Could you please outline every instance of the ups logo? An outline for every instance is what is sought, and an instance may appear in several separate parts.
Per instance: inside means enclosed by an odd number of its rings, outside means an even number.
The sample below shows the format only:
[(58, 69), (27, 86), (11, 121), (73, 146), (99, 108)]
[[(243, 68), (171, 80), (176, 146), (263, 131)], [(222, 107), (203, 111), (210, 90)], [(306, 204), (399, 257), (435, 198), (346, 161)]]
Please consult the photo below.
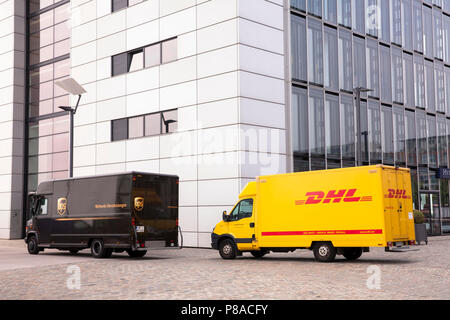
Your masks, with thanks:
[(57, 202), (57, 213), (61, 216), (65, 215), (67, 211), (67, 198), (63, 197), (64, 198), (59, 198)]
[(134, 207), (136, 211), (141, 212), (144, 208), (144, 198), (142, 197), (135, 197), (134, 200)]

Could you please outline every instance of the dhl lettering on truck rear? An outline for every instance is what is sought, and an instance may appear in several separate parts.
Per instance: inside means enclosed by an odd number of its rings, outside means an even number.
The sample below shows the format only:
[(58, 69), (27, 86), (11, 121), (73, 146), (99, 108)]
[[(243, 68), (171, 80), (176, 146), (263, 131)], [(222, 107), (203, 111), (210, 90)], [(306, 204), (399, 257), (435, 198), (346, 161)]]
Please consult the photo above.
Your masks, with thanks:
[(218, 223), (212, 233), (212, 247), (219, 250), (223, 259), (232, 259), (247, 252), (259, 258), (271, 252), (291, 252), (301, 248), (313, 250), (316, 260), (323, 262), (333, 261), (337, 255), (342, 255), (349, 260), (356, 260), (371, 247), (383, 247), (390, 251), (403, 251), (412, 250), (409, 245), (415, 244), (415, 240), (410, 173), (408, 169), (378, 165), (372, 166), (286, 174), (260, 177), (246, 186), (239, 196), (239, 201), (229, 213), (224, 212), (223, 221)]

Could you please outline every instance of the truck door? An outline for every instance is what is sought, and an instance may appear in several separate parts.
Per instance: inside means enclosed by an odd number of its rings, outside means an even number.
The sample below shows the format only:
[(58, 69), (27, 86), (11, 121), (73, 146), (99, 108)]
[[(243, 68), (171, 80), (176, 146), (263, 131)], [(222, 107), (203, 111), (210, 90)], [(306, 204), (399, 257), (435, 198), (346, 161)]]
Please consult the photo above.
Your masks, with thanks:
[(383, 170), (384, 180), (387, 189), (387, 193), (385, 201), (385, 211), (386, 219), (389, 221), (390, 227), (391, 240), (395, 241), (408, 240), (407, 225), (408, 213), (405, 199), (406, 193), (405, 183), (403, 180), (404, 173), (399, 170)]
[(229, 223), (229, 231), (235, 238), (239, 250), (243, 251), (252, 249), (255, 236), (254, 219), (254, 200), (250, 198), (251, 199), (244, 199), (238, 203), (230, 214), (231, 220)]
[(39, 202), (37, 206), (35, 219), (38, 232), (39, 242), (41, 244), (50, 244), (51, 223), (52, 219), (50, 216), (50, 208), (49, 204), (50, 200), (49, 197), (41, 196)]

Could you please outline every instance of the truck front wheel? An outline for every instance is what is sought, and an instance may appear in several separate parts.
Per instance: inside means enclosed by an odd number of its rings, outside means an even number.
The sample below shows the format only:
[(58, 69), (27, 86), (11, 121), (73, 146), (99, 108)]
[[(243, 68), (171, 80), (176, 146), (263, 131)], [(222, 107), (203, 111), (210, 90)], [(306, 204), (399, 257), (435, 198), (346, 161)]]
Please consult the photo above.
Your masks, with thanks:
[(39, 249), (36, 237), (35, 236), (31, 236), (28, 240), (27, 245), (27, 247), (29, 254), (35, 255), (39, 253), (40, 250)]
[(337, 251), (335, 247), (329, 242), (320, 242), (316, 244), (315, 245), (313, 249), (313, 250), (316, 261), (321, 262), (331, 262), (335, 259)]
[(362, 248), (345, 248), (343, 252), (343, 255), (347, 260), (352, 261), (356, 260), (362, 256), (363, 250)]
[(230, 239), (225, 239), (221, 241), (219, 245), (219, 250), (220, 256), (224, 259), (228, 260), (236, 258), (237, 253), (236, 252), (236, 247), (234, 241), (233, 241)]

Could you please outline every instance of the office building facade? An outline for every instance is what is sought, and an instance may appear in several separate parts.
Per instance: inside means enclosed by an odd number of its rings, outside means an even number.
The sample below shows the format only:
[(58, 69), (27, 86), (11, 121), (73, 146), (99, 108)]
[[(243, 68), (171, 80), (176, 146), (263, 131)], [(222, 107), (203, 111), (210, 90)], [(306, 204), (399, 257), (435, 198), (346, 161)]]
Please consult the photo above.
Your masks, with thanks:
[(212, 228), (221, 219), (222, 211), (231, 209), (244, 185), (259, 175), (352, 166), (356, 164), (356, 124), (353, 88), (366, 87), (374, 91), (362, 95), (363, 164), (382, 163), (412, 167), (415, 206), (434, 215), (428, 226), (431, 234), (448, 233), (448, 181), (434, 178), (438, 168), (448, 168), (448, 136), (450, 130), (449, 1), (401, 1), (367, 0), (363, 1), (293, 0), (41, 0), (19, 1), (5, 0), (0, 5), (0, 238), (20, 238), (23, 233), (27, 193), (35, 190), (41, 181), (68, 177), (70, 165), (70, 116), (59, 107), (76, 105), (78, 97), (71, 96), (56, 84), (71, 76), (86, 89), (75, 117), (73, 156), (74, 177), (136, 170), (180, 175), (180, 221), (186, 246), (209, 247)]

